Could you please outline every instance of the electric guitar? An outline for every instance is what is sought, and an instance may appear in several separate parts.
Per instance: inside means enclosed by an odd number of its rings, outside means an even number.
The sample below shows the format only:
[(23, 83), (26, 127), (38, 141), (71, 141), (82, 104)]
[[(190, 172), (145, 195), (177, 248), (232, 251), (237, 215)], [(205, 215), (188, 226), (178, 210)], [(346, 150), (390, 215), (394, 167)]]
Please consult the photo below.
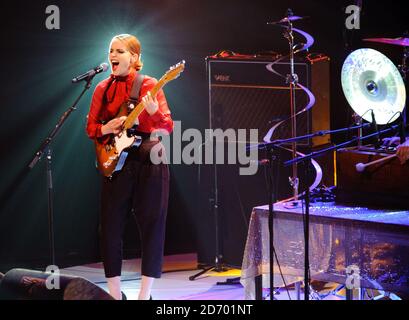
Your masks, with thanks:
[[(136, 136), (128, 136), (127, 130), (132, 128), (134, 126), (137, 119), (144, 109), (143, 103), (141, 101), (128, 115), (128, 108), (126, 103), (122, 105), (116, 117), (127, 116), (127, 117), (122, 126), (122, 131), (115, 135), (113, 133), (107, 143), (102, 143), (96, 139), (94, 139), (96, 151), (96, 159), (97, 167), (104, 176), (109, 177), (116, 171), (121, 170), (125, 162), (127, 155), (126, 149), (134, 145), (136, 145), (141, 142)], [(185, 65), (185, 61), (183, 60), (169, 69), (160, 79), (150, 92), (154, 98), (162, 87), (169, 82), (177, 78), (184, 69)]]

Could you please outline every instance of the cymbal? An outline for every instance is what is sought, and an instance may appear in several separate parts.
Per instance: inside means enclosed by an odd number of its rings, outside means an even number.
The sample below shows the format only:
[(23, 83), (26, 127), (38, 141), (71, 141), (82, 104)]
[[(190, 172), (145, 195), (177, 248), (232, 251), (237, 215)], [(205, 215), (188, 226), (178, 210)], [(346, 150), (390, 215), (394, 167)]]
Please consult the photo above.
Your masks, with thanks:
[(309, 18), (308, 16), (300, 17), (302, 16), (297, 16), (293, 15), (293, 16), (286, 17), (278, 21), (269, 22), (266, 24), (278, 24), (287, 23), (289, 21), (295, 21), (304, 19)]
[(380, 43), (390, 44), (402, 46), (409, 46), (409, 38), (403, 37), (399, 37), (401, 38), (371, 38), (363, 39), (363, 41), (375, 42)]
[(399, 112), (403, 111), (405, 105), (406, 95), (405, 85), (399, 72), (391, 60), (381, 53), (375, 50), (366, 48), (353, 51), (344, 62), (341, 73), (341, 81), (344, 94), (349, 104), (356, 113), (368, 122), (372, 122), (371, 114), (368, 110), (374, 110), (376, 124), (385, 124), (395, 121), (399, 116)]

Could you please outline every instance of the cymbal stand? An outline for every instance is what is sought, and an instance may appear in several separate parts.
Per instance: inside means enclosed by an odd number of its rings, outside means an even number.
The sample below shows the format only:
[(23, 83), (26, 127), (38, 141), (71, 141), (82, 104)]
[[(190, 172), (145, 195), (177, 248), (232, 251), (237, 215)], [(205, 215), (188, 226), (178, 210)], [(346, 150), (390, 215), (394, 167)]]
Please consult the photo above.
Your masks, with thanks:
[[(398, 66), (403, 79), (405, 84), (407, 84), (407, 75), (409, 70), (409, 66), (407, 63), (407, 61), (409, 57), (409, 47), (405, 45), (402, 60), (402, 64)], [(403, 124), (406, 129), (406, 105), (402, 112)]]
[[(296, 114), (295, 91), (298, 81), (298, 76), (294, 70), (294, 39), (293, 28), (292, 23), (290, 18), (293, 14), (292, 10), (288, 8), (287, 13), (288, 18), (287, 21), (288, 25), (283, 35), (288, 40), (289, 46), (290, 70), (290, 74), (287, 75), (286, 80), (290, 87), (290, 101), (291, 123), (291, 137), (293, 138), (297, 136), (296, 127)], [(293, 205), (297, 205), (298, 201), (298, 194), (299, 182), (297, 170), (297, 163), (292, 164), (292, 177), (289, 177), (290, 184), (293, 189), (293, 196), (294, 198)], [(291, 145), (293, 159), (297, 157), (297, 143), (295, 140)]]

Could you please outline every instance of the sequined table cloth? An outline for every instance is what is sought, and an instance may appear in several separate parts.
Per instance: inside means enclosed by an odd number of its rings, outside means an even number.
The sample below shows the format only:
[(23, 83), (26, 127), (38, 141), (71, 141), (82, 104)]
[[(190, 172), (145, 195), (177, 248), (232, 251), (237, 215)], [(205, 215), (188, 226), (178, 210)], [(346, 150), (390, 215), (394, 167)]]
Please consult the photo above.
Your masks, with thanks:
[[(346, 270), (348, 266), (358, 269), (361, 287), (382, 290), (397, 293), (402, 292), (409, 294), (409, 211), (396, 210), (374, 209), (363, 207), (346, 206), (333, 203), (313, 203), (310, 207), (310, 224), (309, 253), (311, 279), (344, 284), (349, 274)], [(274, 203), (274, 246), (286, 285), (304, 280), (304, 245), (303, 208), (287, 208), (283, 202)], [(268, 206), (253, 207), (243, 259), (240, 282), (245, 287), (245, 299), (255, 299), (255, 278), (261, 275), (263, 288), (269, 288), (269, 266), (270, 262), (269, 251)], [(278, 264), (274, 261), (274, 286), (279, 287), (284, 285), (283, 279), (279, 273)]]

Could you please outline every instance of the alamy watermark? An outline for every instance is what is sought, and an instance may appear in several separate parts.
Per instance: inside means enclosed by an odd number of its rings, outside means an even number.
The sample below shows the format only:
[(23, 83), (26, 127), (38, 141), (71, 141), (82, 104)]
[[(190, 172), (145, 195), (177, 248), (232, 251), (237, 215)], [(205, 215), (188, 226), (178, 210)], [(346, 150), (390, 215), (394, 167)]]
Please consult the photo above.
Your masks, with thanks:
[(54, 5), (50, 5), (46, 7), (45, 12), (47, 16), (45, 21), (45, 25), (48, 30), (59, 29), (60, 29), (60, 10), (58, 6)]
[(345, 13), (350, 15), (346, 18), (345, 23), (346, 28), (350, 30), (355, 29), (360, 29), (360, 17), (361, 9), (359, 6), (355, 5), (350, 5), (346, 7)]
[[(162, 143), (154, 146), (151, 150), (150, 157), (153, 164), (165, 163), (180, 164), (238, 164), (242, 166), (239, 169), (240, 175), (253, 175), (257, 173), (258, 167), (258, 129), (234, 129), (230, 128), (225, 130), (219, 128), (215, 129), (205, 129), (204, 135), (198, 129), (192, 128), (186, 129), (182, 131), (182, 126), (180, 121), (175, 121), (172, 134), (170, 135), (160, 130), (152, 133), (152, 136), (160, 137)], [(164, 153), (163, 146), (166, 151)]]
[(60, 271), (57, 265), (48, 265), (46, 269), (46, 273), (50, 273), (50, 274), (47, 278), (45, 284), (47, 289), (52, 290), (59, 290), (60, 288)]
[(346, 284), (346, 288), (351, 290), (360, 288), (360, 270), (358, 266), (356, 265), (349, 265), (346, 269), (346, 274), (347, 276), (345, 286)]

